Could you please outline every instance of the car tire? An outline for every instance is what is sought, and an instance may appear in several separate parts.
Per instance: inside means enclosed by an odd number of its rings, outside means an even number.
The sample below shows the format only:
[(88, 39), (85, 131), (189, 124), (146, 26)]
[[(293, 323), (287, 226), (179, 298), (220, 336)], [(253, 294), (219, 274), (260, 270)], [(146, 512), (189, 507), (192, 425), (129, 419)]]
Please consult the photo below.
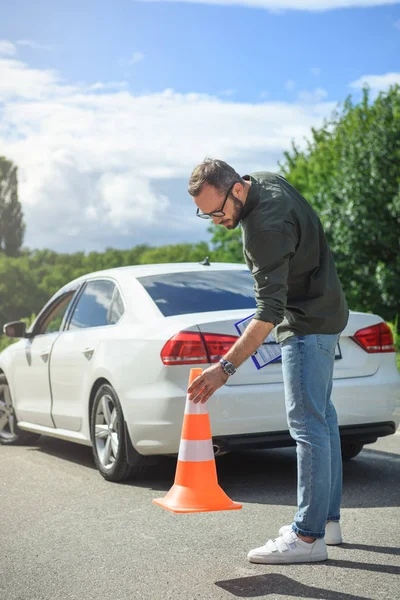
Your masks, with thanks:
[[(94, 399), (91, 414), (91, 436), (94, 459), (96, 466), (105, 480), (112, 482), (121, 482), (144, 471), (146, 467), (145, 458), (135, 451), (131, 452), (130, 461), (128, 461), (126, 438), (123, 411), (117, 395), (112, 386), (104, 383), (98, 390)], [(132, 454), (134, 454), (134, 464), (132, 464)]]
[(346, 442), (341, 441), (342, 460), (346, 461), (351, 459), (357, 456), (362, 450), (365, 445), (361, 443), (352, 441)]
[(17, 424), (17, 419), (13, 408), (10, 388), (4, 374), (0, 374), (0, 444), (5, 445), (32, 445), (36, 443), (40, 437), (40, 434), (26, 431), (20, 429)]

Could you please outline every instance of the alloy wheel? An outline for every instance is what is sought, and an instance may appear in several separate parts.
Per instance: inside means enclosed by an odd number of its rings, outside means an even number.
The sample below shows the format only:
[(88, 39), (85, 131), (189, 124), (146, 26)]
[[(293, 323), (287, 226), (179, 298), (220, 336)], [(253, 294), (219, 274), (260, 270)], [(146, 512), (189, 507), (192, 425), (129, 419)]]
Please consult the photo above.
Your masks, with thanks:
[(118, 417), (116, 407), (112, 398), (109, 394), (104, 394), (99, 400), (95, 416), (95, 441), (98, 458), (105, 469), (110, 469), (114, 464), (118, 454), (119, 446)]
[(8, 385), (4, 384), (0, 384), (0, 437), (11, 440), (17, 437), (15, 429), (16, 425), (16, 421), (12, 404), (11, 397)]

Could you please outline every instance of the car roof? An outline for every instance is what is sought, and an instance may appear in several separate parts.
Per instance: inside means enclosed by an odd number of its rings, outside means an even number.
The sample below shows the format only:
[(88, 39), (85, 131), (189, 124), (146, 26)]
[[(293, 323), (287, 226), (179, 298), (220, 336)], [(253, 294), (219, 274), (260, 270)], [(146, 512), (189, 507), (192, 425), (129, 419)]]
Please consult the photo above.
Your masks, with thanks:
[(126, 266), (108, 269), (89, 273), (76, 279), (72, 283), (90, 278), (107, 277), (129, 276), (136, 278), (148, 276), (168, 274), (172, 273), (195, 272), (199, 272), (221, 270), (244, 270), (248, 269), (244, 263), (230, 263), (216, 262), (209, 265), (204, 265), (195, 261), (194, 263), (167, 263), (139, 265)]

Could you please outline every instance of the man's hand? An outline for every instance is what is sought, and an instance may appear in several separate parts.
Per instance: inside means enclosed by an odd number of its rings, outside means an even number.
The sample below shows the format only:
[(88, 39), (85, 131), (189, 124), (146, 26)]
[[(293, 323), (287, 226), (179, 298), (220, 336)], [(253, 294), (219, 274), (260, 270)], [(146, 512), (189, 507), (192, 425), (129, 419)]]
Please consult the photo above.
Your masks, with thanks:
[[(223, 358), (233, 363), (236, 369), (259, 348), (273, 328), (274, 324), (253, 319), (241, 336)], [(188, 388), (187, 392), (189, 396), (189, 400), (195, 403), (199, 402), (204, 403), (209, 399), (216, 390), (224, 385), (229, 377), (223, 370), (219, 363), (210, 367), (203, 372), (201, 376), (197, 377)]]
[(189, 396), (189, 400), (195, 403), (199, 402), (204, 403), (214, 394), (214, 392), (225, 384), (229, 376), (225, 374), (220, 364), (218, 363), (205, 370), (202, 374), (194, 380), (188, 388), (187, 392)]

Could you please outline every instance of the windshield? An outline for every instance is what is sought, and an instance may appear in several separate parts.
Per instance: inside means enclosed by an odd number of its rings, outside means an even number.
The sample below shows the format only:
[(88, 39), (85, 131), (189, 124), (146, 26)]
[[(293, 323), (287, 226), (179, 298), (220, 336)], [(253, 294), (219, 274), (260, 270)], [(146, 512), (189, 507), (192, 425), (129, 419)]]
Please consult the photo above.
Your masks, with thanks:
[(151, 276), (139, 277), (138, 280), (145, 288), (164, 316), (170, 316), (193, 313), (240, 309), (254, 309), (256, 305), (254, 296), (253, 279), (249, 271), (245, 270), (236, 270), (218, 271), (197, 271), (178, 273), (163, 274)]

